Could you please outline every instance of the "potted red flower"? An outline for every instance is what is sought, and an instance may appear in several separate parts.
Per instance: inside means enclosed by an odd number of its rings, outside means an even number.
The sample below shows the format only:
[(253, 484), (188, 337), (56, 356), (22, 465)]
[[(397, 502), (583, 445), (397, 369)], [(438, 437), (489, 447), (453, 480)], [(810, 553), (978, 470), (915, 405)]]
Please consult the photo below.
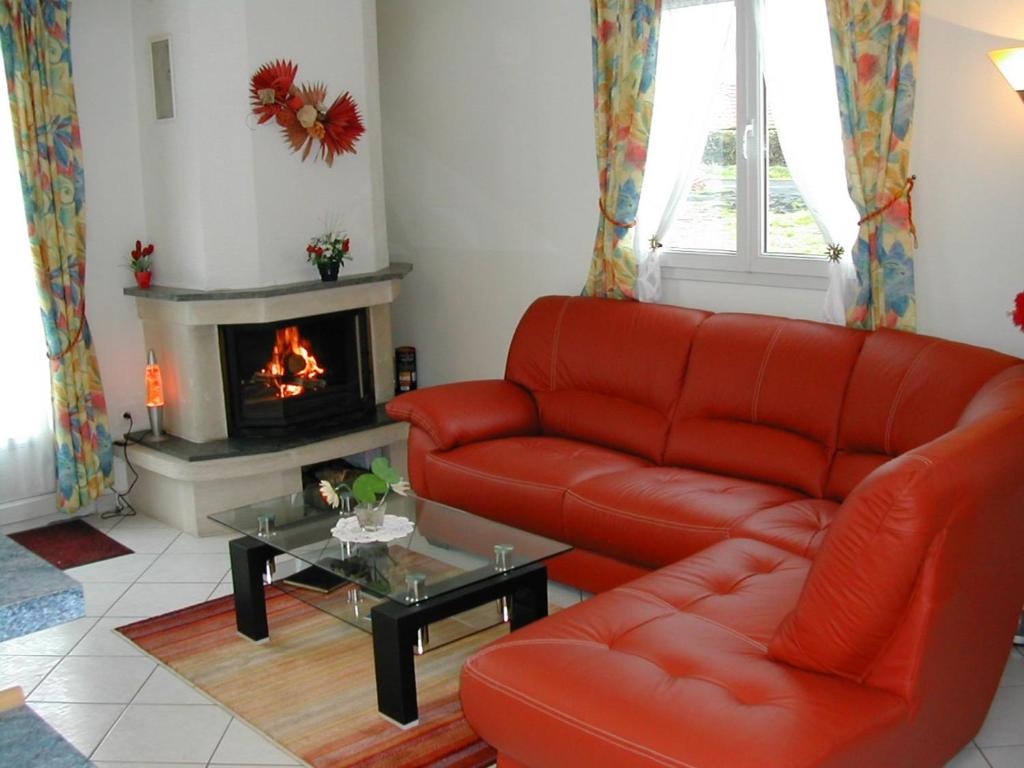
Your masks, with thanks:
[(137, 240), (134, 248), (131, 253), (131, 258), (130, 267), (133, 272), (138, 287), (145, 289), (150, 287), (152, 277), (151, 264), (151, 257), (154, 252), (155, 248), (153, 244), (149, 244), (143, 247), (141, 241)]
[(323, 234), (311, 239), (306, 248), (307, 260), (318, 268), (323, 282), (337, 281), (339, 268), (343, 266), (345, 259), (349, 259), (350, 241), (347, 233), (343, 231), (335, 231)]

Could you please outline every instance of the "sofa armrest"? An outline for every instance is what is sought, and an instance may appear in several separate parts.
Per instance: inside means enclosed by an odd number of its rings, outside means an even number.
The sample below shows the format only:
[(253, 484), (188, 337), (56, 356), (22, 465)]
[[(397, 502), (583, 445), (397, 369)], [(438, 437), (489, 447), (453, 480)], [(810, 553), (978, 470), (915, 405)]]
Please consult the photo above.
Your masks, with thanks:
[(390, 417), (409, 422), (427, 433), (440, 450), (447, 450), (469, 443), (508, 436), (535, 434), (540, 430), (536, 405), (532, 397), (525, 389), (504, 380), (483, 380), (440, 385), (403, 394), (388, 402), (386, 409)]

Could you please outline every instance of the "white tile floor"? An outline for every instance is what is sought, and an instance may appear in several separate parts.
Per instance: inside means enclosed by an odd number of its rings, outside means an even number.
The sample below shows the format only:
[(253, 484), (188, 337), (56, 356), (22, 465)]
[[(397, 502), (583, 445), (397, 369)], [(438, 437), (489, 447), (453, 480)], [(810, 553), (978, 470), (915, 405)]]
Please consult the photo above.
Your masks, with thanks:
[[(227, 545), (230, 535), (198, 539), (143, 516), (105, 520), (92, 517), (87, 520), (133, 550), (132, 554), (67, 571), (84, 585), (88, 617), (0, 644), (0, 689), (21, 684), (31, 707), (101, 768), (144, 766), (163, 768), (211, 766), (293, 766), (302, 764), (233, 717), (231, 713), (151, 660), (113, 631), (115, 627), (231, 593)], [(2, 529), (6, 532), (42, 524), (39, 520)]]
[[(171, 768), (293, 766), (302, 764), (232, 716), (230, 712), (148, 658), (112, 630), (118, 626), (231, 593), (227, 545), (230, 535), (198, 539), (142, 516), (104, 520), (92, 517), (87, 520), (136, 552), (131, 554), (67, 571), (84, 584), (87, 617), (0, 644), (0, 690), (13, 685), (23, 686), (30, 706), (100, 768)], [(1013, 651), (987, 721), (974, 740), (947, 768), (1019, 768), (1024, 765), (1024, 654)], [(578, 599), (574, 591), (553, 586), (551, 601), (564, 606)], [(7, 533), (44, 523), (37, 520), (0, 529)]]

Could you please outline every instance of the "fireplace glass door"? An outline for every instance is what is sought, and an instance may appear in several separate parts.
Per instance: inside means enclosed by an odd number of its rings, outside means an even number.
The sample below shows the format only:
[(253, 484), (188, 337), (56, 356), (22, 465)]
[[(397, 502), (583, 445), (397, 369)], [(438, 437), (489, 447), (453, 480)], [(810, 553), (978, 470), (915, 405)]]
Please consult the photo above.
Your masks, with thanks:
[(219, 326), (228, 417), (229, 434), (234, 437), (283, 436), (317, 432), (367, 423), (373, 420), (375, 407), (367, 314), (365, 308), (263, 324), (225, 325)]

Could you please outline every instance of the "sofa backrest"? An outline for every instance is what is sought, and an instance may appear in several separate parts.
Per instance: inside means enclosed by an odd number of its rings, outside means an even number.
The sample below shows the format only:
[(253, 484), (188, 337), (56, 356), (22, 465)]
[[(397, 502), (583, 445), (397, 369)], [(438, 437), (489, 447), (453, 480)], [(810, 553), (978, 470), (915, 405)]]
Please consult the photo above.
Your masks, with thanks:
[(579, 297), (554, 296), (537, 299), (523, 315), (510, 346), (505, 378), (531, 391), (537, 403), (542, 433), (549, 435), (572, 437), (639, 455), (656, 462), (660, 460), (670, 419), (682, 385), (693, 334), (709, 313), (677, 307)]
[(836, 674), (901, 695), (914, 707), (935, 708), (935, 718), (951, 726), (950, 707), (956, 703), (956, 726), (969, 736), (979, 727), (1000, 676), (1024, 596), (1024, 514), (1024, 365), (1018, 365), (994, 378), (978, 393), (952, 430), (873, 471), (845, 500), (812, 567), (797, 607), (780, 626), (769, 647), (772, 657), (803, 668)]
[[(914, 590), (892, 638), (872, 666), (866, 683), (893, 691), (907, 699), (922, 698), (946, 683), (965, 681), (976, 686), (987, 681), (994, 690), (1003, 671), (1008, 638), (1014, 633), (1024, 600), (1024, 559), (1019, 555), (1024, 544), (1024, 484), (1020, 467), (1024, 466), (1024, 365), (1017, 365), (992, 378), (972, 400), (952, 433), (921, 450), (933, 453), (944, 447), (951, 471), (957, 479), (956, 489), (943, 500), (950, 510), (946, 528), (936, 536), (920, 570)], [(985, 709), (992, 697), (989, 690), (982, 703)]]
[(816, 497), (822, 494), (836, 442), (840, 414), (849, 378), (866, 334), (826, 324), (757, 315), (717, 314), (705, 320), (697, 331), (680, 400), (667, 442), (663, 462), (793, 487)]
[(890, 459), (920, 446), (952, 429), (973, 397), (988, 380), (1019, 361), (1015, 358), (990, 350), (926, 336), (882, 329), (868, 335), (854, 367), (841, 417), (836, 454), (825, 490), (826, 497), (842, 500), (873, 470)]

